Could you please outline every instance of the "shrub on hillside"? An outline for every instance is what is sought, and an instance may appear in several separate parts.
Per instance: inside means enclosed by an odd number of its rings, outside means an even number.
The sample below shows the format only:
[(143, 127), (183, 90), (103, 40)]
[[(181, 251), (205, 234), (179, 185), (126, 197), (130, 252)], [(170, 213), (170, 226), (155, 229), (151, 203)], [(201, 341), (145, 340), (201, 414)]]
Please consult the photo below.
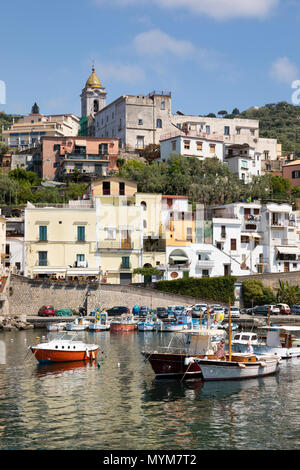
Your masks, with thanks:
[(242, 294), (245, 307), (251, 307), (257, 305), (273, 304), (276, 303), (276, 298), (274, 293), (271, 288), (263, 285), (262, 281), (254, 279), (251, 279), (243, 281), (242, 286)]
[(203, 300), (228, 303), (229, 299), (233, 302), (234, 300), (234, 285), (236, 281), (236, 278), (231, 276), (224, 276), (226, 277), (203, 278), (195, 278), (191, 277), (178, 279), (169, 281), (159, 281), (155, 283), (155, 288), (161, 291), (188, 296)]

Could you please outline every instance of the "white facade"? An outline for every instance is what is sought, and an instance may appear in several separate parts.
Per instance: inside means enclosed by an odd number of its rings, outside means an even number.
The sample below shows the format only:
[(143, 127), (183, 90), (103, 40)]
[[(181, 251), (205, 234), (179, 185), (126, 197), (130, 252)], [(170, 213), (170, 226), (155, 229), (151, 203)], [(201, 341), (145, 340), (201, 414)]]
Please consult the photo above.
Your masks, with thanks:
[(190, 134), (187, 136), (180, 134), (179, 136), (176, 132), (172, 135), (167, 135), (162, 137), (160, 141), (160, 160), (166, 162), (171, 154), (180, 154), (186, 157), (194, 156), (202, 160), (209, 158), (217, 158), (221, 161), (223, 161), (224, 155), (224, 146), (222, 137), (218, 139), (213, 137), (209, 138), (204, 134)]
[(261, 154), (247, 144), (242, 145), (234, 145), (226, 146), (224, 162), (227, 163), (232, 173), (245, 183), (251, 182), (254, 176), (260, 176), (262, 172), (261, 163), (262, 158)]

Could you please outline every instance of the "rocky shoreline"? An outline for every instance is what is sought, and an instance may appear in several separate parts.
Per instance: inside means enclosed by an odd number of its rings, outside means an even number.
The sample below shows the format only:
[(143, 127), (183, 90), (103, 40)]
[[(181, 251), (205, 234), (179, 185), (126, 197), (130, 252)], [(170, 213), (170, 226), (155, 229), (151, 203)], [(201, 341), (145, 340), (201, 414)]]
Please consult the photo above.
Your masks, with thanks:
[(13, 316), (0, 316), (0, 331), (24, 330), (35, 328), (33, 324), (27, 322), (26, 317), (25, 315), (17, 315)]

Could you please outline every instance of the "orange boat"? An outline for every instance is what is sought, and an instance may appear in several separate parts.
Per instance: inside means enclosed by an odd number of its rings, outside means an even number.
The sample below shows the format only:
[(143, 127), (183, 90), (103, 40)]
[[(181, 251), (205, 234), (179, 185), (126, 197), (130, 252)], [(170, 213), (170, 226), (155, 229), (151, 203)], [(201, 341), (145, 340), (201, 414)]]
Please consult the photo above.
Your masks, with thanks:
[(137, 322), (134, 320), (132, 315), (122, 315), (120, 319), (113, 320), (110, 325), (110, 330), (114, 332), (119, 332), (134, 331), (137, 327)]
[(67, 335), (62, 335), (48, 342), (42, 343), (35, 346), (29, 346), (36, 359), (41, 363), (52, 363), (78, 361), (91, 361), (96, 360), (98, 350), (99, 346), (95, 344), (87, 344), (82, 341), (75, 341)]

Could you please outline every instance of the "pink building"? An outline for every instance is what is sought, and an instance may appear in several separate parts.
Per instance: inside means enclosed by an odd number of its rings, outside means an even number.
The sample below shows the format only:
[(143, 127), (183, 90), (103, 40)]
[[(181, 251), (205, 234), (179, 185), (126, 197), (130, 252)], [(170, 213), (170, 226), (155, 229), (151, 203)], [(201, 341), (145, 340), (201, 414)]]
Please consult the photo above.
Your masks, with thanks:
[(42, 177), (48, 180), (53, 180), (64, 175), (70, 177), (75, 170), (84, 175), (88, 178), (105, 176), (109, 170), (117, 170), (116, 161), (119, 155), (118, 138), (75, 137), (42, 137)]
[(288, 163), (282, 167), (282, 176), (289, 179), (293, 186), (298, 187), (300, 187), (300, 160), (298, 159), (299, 160), (294, 160)]

